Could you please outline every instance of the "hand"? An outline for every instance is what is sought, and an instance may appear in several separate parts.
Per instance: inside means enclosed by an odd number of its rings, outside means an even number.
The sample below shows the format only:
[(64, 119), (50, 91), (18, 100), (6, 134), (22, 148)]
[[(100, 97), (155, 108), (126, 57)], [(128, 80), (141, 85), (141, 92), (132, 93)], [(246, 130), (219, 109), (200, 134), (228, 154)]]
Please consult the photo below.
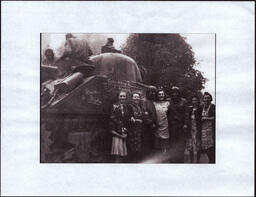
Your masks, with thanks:
[(184, 133), (185, 132), (187, 132), (187, 128), (188, 128), (186, 124), (183, 126)]
[(122, 138), (126, 138), (127, 136), (127, 134), (123, 134), (119, 136)]
[(142, 123), (143, 121), (140, 119), (135, 119), (136, 122)]
[(154, 129), (152, 130), (156, 129), (156, 124), (153, 123), (151, 126), (151, 129)]

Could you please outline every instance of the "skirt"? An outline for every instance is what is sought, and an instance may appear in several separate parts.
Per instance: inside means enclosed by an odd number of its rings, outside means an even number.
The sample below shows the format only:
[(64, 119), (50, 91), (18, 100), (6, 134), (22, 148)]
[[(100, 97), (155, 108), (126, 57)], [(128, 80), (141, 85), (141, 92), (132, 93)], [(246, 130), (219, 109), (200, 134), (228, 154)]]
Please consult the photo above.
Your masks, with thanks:
[(203, 121), (202, 125), (202, 129), (201, 144), (201, 148), (204, 149), (208, 149), (212, 147), (214, 147), (213, 133), (212, 129), (213, 131), (212, 122), (210, 121)]
[(122, 138), (116, 137), (118, 136), (113, 136), (112, 138), (112, 142), (111, 155), (127, 156), (127, 153), (126, 140)]

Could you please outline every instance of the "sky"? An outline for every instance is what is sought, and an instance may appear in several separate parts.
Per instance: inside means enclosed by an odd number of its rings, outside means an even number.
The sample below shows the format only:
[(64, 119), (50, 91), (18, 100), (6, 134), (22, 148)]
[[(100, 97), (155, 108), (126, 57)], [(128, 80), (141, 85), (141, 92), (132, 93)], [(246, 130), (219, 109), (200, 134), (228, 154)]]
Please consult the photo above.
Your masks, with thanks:
[[(202, 91), (204, 92), (206, 91), (213, 95), (215, 94), (215, 34), (180, 34), (184, 37), (186, 37), (186, 41), (192, 48), (196, 61), (199, 63), (195, 68), (203, 73), (203, 75), (207, 80), (205, 84), (205, 89)], [(120, 48), (120, 46), (124, 43), (125, 43), (126, 39), (128, 36), (128, 34), (122, 34), (116, 35), (112, 34), (108, 36), (112, 36), (115, 40), (115, 44), (116, 48)], [(213, 100), (215, 100), (214, 97)]]
[[(205, 88), (203, 92), (207, 91), (213, 95), (213, 98), (215, 94), (215, 34), (180, 34), (184, 37), (186, 37), (186, 41), (192, 48), (196, 60), (199, 64), (195, 66), (195, 68), (203, 73), (203, 75), (207, 80), (205, 84)], [(49, 41), (50, 48), (51, 46), (55, 51), (60, 46), (62, 45), (65, 40), (65, 34), (48, 34), (50, 43)], [(111, 37), (115, 40), (114, 45), (117, 49), (121, 49), (121, 46), (125, 43), (127, 38), (130, 34), (102, 34), (107, 37)], [(47, 46), (42, 46), (45, 47)]]

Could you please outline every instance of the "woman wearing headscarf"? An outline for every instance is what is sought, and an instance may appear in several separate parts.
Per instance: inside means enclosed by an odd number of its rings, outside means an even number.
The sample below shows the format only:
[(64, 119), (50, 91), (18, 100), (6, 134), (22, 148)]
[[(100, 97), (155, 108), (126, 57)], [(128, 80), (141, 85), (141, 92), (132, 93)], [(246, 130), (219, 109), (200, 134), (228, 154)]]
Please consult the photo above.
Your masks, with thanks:
[(210, 93), (206, 92), (205, 92), (203, 96), (203, 103), (202, 116), (202, 120), (201, 141), (201, 149), (199, 154), (198, 155), (198, 161), (200, 158), (200, 154), (202, 153), (206, 153), (208, 157), (209, 161), (209, 163), (215, 163), (215, 106), (216, 105), (212, 104), (212, 97)]
[(202, 115), (202, 108), (200, 105), (200, 100), (198, 96), (195, 95), (190, 98), (191, 106), (188, 107), (187, 113), (187, 117), (185, 121), (185, 122), (187, 126), (187, 133), (186, 148), (184, 154), (185, 158), (185, 162), (191, 162), (195, 163), (198, 162), (197, 159), (197, 154), (200, 148), (201, 129), (202, 127), (201, 121)]
[(122, 91), (121, 91), (118, 96), (118, 102), (114, 104), (113, 104), (110, 116), (110, 130), (112, 135), (112, 139), (111, 156), (112, 154), (116, 163), (124, 161), (127, 154), (126, 140), (127, 136), (127, 129), (126, 127), (128, 119), (128, 111), (126, 103), (126, 92)]

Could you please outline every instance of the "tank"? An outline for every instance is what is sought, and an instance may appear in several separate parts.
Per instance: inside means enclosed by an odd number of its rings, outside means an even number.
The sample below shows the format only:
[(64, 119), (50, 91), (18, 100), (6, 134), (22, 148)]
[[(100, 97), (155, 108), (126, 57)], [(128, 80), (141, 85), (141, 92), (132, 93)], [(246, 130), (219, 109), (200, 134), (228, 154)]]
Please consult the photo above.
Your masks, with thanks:
[(150, 87), (141, 82), (141, 74), (137, 64), (133, 59), (125, 55), (116, 53), (105, 53), (90, 57), (95, 68), (89, 76), (81, 71), (84, 69), (76, 69), (68, 76), (64, 78), (50, 79), (44, 78), (44, 81), (41, 81), (41, 115), (41, 162), (52, 163), (62, 162), (95, 163), (105, 163), (109, 162), (110, 149), (111, 145), (111, 135), (108, 129), (109, 115), (112, 104), (117, 101), (117, 96), (120, 90), (125, 90), (129, 99), (132, 91), (139, 91), (145, 99), (146, 90)]

